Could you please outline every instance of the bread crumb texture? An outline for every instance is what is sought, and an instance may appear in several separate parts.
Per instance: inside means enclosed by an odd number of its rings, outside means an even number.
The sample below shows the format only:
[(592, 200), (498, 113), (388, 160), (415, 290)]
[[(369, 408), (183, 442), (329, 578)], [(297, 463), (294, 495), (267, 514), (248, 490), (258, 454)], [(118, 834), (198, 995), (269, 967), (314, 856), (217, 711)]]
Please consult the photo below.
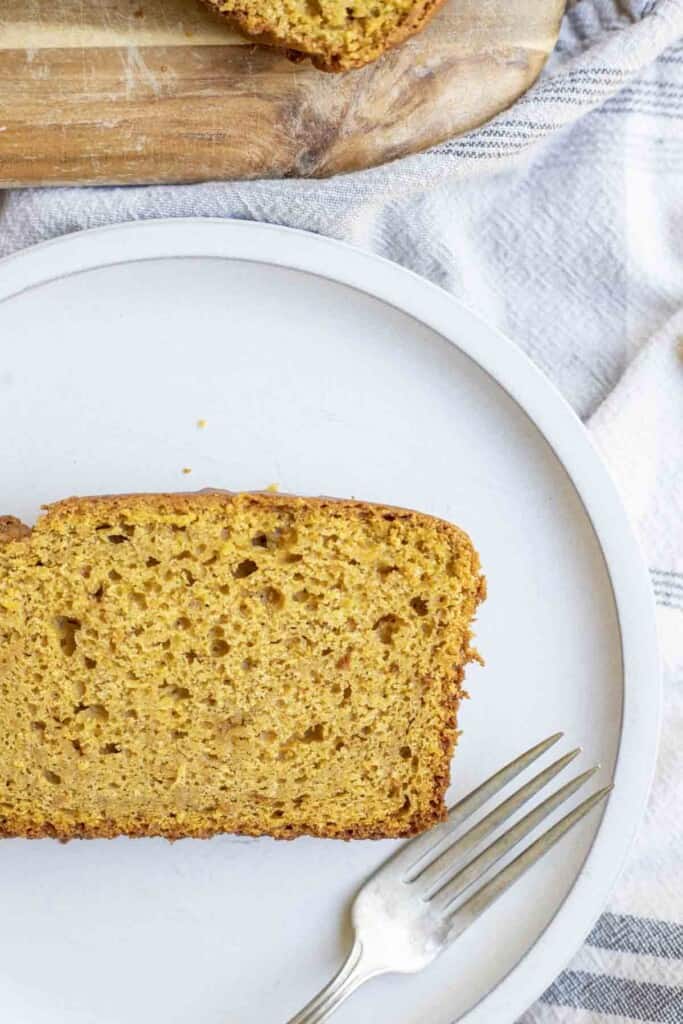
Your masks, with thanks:
[(303, 833), (340, 838), (412, 835), (442, 818), (464, 665), (475, 657), (469, 625), (485, 590), (478, 557), (468, 537), (453, 525), (418, 513), (357, 502), (218, 492), (187, 495), (141, 495), (67, 500), (50, 506), (32, 531), (11, 517), (0, 518), (0, 835), (61, 837), (133, 835), (206, 836), (223, 832), (290, 837)]
[(206, 0), (209, 6), (228, 18), (234, 26), (253, 39), (287, 49), (291, 56), (308, 56), (319, 69), (327, 71), (342, 71), (367, 65), (387, 50), (421, 29), (444, 0)]

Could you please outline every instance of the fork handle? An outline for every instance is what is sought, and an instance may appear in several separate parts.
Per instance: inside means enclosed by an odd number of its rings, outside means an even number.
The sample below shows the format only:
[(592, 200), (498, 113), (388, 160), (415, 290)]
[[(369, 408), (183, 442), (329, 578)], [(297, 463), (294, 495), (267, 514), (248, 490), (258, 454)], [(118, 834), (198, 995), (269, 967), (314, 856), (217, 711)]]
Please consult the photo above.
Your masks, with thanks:
[(337, 974), (304, 1008), (291, 1018), (288, 1024), (320, 1024), (328, 1019), (343, 1002), (364, 982), (379, 972), (375, 969), (363, 965), (363, 947), (357, 938), (349, 955)]

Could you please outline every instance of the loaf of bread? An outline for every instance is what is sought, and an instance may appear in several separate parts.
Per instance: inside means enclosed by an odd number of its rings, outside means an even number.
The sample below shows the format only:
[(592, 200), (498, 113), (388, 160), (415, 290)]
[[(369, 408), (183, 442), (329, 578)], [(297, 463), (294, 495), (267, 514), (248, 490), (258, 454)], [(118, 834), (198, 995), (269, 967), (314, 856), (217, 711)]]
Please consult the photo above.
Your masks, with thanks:
[(227, 19), (232, 27), (254, 41), (283, 49), (294, 59), (309, 57), (317, 68), (324, 71), (338, 72), (360, 67), (373, 61), (383, 53), (419, 31), (444, 0), (325, 0), (206, 0), (209, 6)]
[(0, 524), (0, 835), (34, 837), (207, 836), (221, 832), (292, 837), (303, 833), (329, 837), (388, 837), (412, 835), (442, 819), (465, 662), (474, 658), (469, 627), (485, 589), (477, 554), (465, 533), (446, 522), (415, 512), (352, 501), (296, 498), (272, 493), (212, 493), (73, 498), (51, 505), (32, 530), (8, 516)]

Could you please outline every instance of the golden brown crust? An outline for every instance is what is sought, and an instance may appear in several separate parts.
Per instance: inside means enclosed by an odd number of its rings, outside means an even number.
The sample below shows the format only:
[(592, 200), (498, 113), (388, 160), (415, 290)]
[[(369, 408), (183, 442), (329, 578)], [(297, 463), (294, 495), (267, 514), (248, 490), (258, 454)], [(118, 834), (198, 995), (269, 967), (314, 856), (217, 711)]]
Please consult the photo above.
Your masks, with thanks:
[[(255, 491), (235, 492), (223, 489), (206, 489), (195, 492), (161, 492), (92, 496), (73, 496), (42, 507), (47, 514), (39, 519), (35, 527), (39, 529), (50, 520), (53, 525), (56, 518), (84, 515), (97, 506), (105, 505), (115, 513), (119, 510), (140, 507), (171, 511), (177, 514), (188, 514), (198, 507), (212, 508), (225, 506), (226, 502), (243, 501), (285, 508), (294, 506), (301, 509), (333, 507), (339, 510), (365, 511), (369, 514), (378, 514), (407, 520), (422, 521), (427, 518), (433, 521), (439, 530), (451, 534), (472, 547), (468, 535), (460, 528), (444, 519), (401, 507), (357, 500), (324, 496), (310, 497), (267, 491)], [(10, 515), (4, 519), (11, 520), (22, 529), (22, 537), (30, 534), (32, 530)], [(472, 548), (475, 569), (479, 570), (479, 560), (476, 551)], [(482, 584), (485, 591), (485, 579), (481, 576)]]
[(364, 826), (342, 829), (321, 828), (314, 824), (303, 827), (275, 826), (267, 832), (233, 827), (228, 823), (223, 827), (209, 830), (189, 829), (162, 830), (143, 826), (123, 832), (114, 823), (100, 824), (92, 829), (79, 824), (68, 830), (58, 828), (49, 822), (38, 825), (12, 824), (9, 818), (0, 828), (0, 838), (54, 838), (64, 841), (75, 839), (108, 839), (123, 836), (130, 838), (163, 838), (173, 841), (186, 838), (206, 839), (225, 834), (257, 838), (266, 836), (274, 839), (287, 840), (307, 836), (345, 840), (366, 839), (408, 838), (419, 834), (443, 820), (446, 813), (440, 808), (435, 807), (433, 813), (416, 815), (410, 821), (399, 826), (393, 821), (371, 828)]
[[(273, 824), (267, 831), (257, 831), (226, 820), (209, 829), (187, 827), (160, 829), (151, 823), (123, 831), (112, 820), (92, 827), (77, 823), (71, 828), (58, 827), (48, 821), (30, 824), (7, 817), (0, 827), (0, 835), (28, 838), (112, 838), (116, 836), (143, 837), (161, 836), (171, 840), (189, 837), (204, 838), (226, 833), (249, 836), (267, 835), (279, 839), (289, 839), (304, 835), (348, 840), (357, 839), (403, 838), (413, 836), (435, 825), (445, 817), (445, 794), (450, 781), (450, 765), (457, 739), (457, 713), (460, 702), (467, 695), (463, 689), (464, 667), (469, 661), (482, 660), (470, 646), (471, 636), (469, 632), (465, 636), (461, 659), (451, 679), (444, 681), (442, 699), (446, 712), (445, 723), (440, 736), (440, 745), (443, 752), (443, 770), (434, 776), (434, 786), (428, 809), (416, 813), (410, 818), (388, 820), (369, 827), (361, 824), (351, 828), (320, 827), (314, 824), (295, 826)], [(35, 530), (59, 529), (60, 523), (89, 516), (96, 510), (112, 515), (150, 509), (175, 515), (189, 514), (199, 509), (222, 507), (235, 501), (287, 509), (334, 508), (340, 512), (351, 511), (405, 520), (421, 521), (430, 517), (438, 529), (467, 544), (471, 552), (473, 572), (479, 573), (479, 559), (466, 533), (450, 522), (400, 507), (354, 500), (328, 497), (304, 497), (267, 491), (233, 492), (218, 489), (193, 492), (122, 494), (107, 496), (70, 497), (44, 507), (47, 513), (38, 520)], [(33, 531), (13, 516), (0, 517), (0, 542), (27, 541)], [(475, 600), (478, 605), (486, 596), (486, 579), (480, 575)]]
[(284, 56), (296, 63), (308, 58), (318, 70), (330, 73), (339, 73), (357, 69), (370, 64), (386, 52), (397, 47), (407, 39), (422, 30), (433, 16), (444, 4), (446, 0), (418, 0), (391, 34), (383, 39), (381, 45), (365, 51), (363, 57), (354, 57), (348, 54), (338, 53), (326, 53), (303, 50), (299, 44), (293, 45), (292, 40), (271, 31), (264, 20), (263, 28), (256, 32), (253, 28), (253, 19), (241, 11), (227, 12), (219, 8), (220, 0), (202, 0), (207, 6), (225, 20), (229, 26), (256, 44), (263, 45), (282, 51)]
[(7, 543), (11, 541), (23, 540), (29, 537), (31, 533), (31, 529), (14, 516), (0, 516), (0, 543)]

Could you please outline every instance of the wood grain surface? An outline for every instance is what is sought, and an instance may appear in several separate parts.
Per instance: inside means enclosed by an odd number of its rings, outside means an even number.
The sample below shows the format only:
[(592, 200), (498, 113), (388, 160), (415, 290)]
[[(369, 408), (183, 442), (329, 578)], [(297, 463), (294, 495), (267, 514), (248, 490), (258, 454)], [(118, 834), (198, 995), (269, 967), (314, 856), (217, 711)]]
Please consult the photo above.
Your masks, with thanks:
[(369, 166), (417, 151), (482, 123), (517, 98), (534, 81), (556, 40), (565, 0), (450, 0), (425, 31), (368, 68), (332, 76), (305, 64), (293, 64), (277, 52), (249, 44), (230, 33), (194, 0), (0, 0), (0, 185), (196, 181), (214, 179), (328, 175)]

